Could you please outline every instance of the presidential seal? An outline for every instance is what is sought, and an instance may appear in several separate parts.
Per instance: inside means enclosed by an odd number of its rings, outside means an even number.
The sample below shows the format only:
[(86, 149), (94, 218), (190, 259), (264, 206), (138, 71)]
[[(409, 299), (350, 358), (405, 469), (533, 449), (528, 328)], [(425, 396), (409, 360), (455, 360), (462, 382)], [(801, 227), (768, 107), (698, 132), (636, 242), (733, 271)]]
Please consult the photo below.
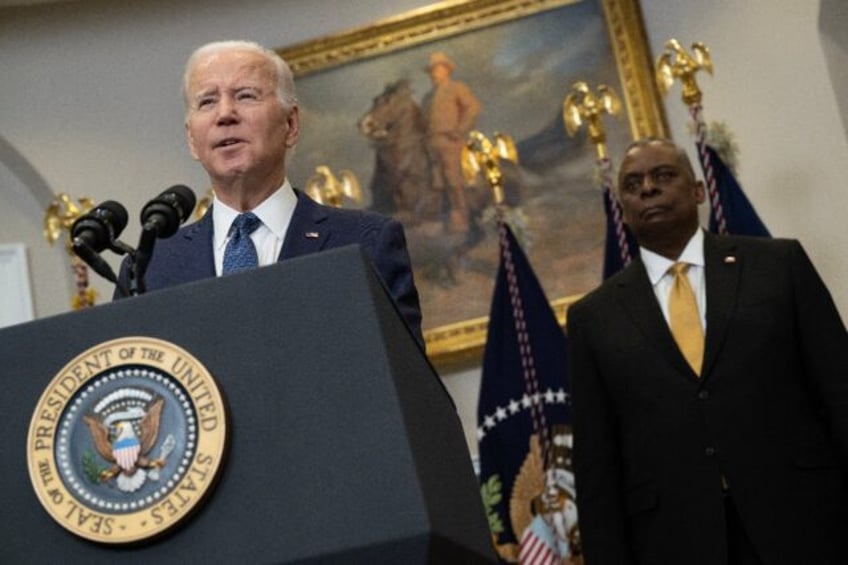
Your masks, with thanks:
[(224, 404), (216, 383), (203, 365), (188, 352), (168, 342), (148, 337), (126, 337), (97, 345), (73, 359), (54, 377), (42, 395), (32, 417), (28, 437), (28, 465), (31, 482), (40, 501), (52, 518), (71, 532), (92, 541), (114, 544), (135, 542), (159, 535), (182, 521), (197, 507), (214, 482), (223, 462), (227, 424)]

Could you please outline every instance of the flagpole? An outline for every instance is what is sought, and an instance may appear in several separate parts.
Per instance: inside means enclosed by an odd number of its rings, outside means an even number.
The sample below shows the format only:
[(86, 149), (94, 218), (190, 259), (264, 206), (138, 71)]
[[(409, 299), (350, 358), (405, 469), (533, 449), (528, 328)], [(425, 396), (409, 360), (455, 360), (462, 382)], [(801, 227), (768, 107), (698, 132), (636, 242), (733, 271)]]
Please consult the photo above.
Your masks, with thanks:
[(660, 92), (666, 94), (678, 78), (682, 85), (681, 99), (688, 106), (695, 132), (698, 155), (704, 173), (706, 186), (719, 234), (728, 234), (726, 221), (717, 186), (713, 164), (707, 148), (707, 128), (703, 118), (702, 93), (696, 79), (696, 72), (703, 70), (712, 75), (713, 67), (708, 47), (700, 42), (692, 43), (692, 53), (687, 52), (675, 38), (666, 41), (665, 52), (658, 57), (656, 67), (656, 78)]
[(607, 150), (605, 129), (602, 118), (605, 114), (617, 117), (621, 115), (621, 101), (612, 88), (602, 84), (598, 86), (597, 93), (593, 93), (585, 82), (579, 81), (573, 85), (571, 93), (563, 100), (563, 120), (568, 134), (573, 137), (582, 125), (586, 124), (590, 141), (595, 145), (597, 156), (596, 164), (604, 197), (610, 204), (609, 208), (611, 213), (618, 250), (622, 266), (627, 266), (632, 260), (623, 220), (622, 210), (614, 189), (612, 163)]
[(552, 453), (550, 436), (545, 416), (535, 363), (533, 349), (524, 315), (524, 307), (518, 285), (514, 263), (507, 239), (507, 228), (503, 216), (503, 204), (499, 204), (497, 218), (500, 248), (507, 279), (508, 290), (512, 307), (513, 317), (519, 348), (526, 392), (532, 401), (530, 408), (534, 432), (539, 437), (543, 463), (545, 469), (550, 468), (552, 463)]
[(598, 169), (600, 173), (602, 187), (605, 197), (609, 200), (616, 237), (617, 245), (622, 264), (623, 266), (627, 266), (633, 260), (630, 251), (624, 226), (622, 210), (614, 189), (612, 178), (612, 164), (610, 158), (598, 159)]
[(696, 145), (698, 149), (699, 158), (703, 168), (706, 186), (719, 234), (724, 235), (728, 233), (723, 207), (720, 200), (713, 166), (711, 157), (707, 149), (706, 134), (706, 126), (702, 116), (703, 107), (700, 104), (696, 103), (689, 106), (690, 113), (695, 127), (696, 135)]
[(95, 305), (95, 291), (89, 285), (88, 267), (79, 257), (75, 256), (71, 260), (71, 265), (75, 278), (76, 295), (72, 298), (72, 307), (75, 311)]
[(533, 350), (525, 318), (525, 313), (508, 239), (503, 186), (503, 177), (500, 165), (500, 159), (505, 159), (514, 163), (518, 163), (518, 155), (511, 137), (501, 133), (495, 133), (493, 142), (480, 132), (475, 130), (469, 133), (468, 141), (462, 153), (463, 172), (470, 185), (482, 172), (493, 193), (501, 259), (504, 266), (515, 328), (519, 346), (525, 391), (531, 400), (530, 409), (533, 429), (539, 439), (543, 462), (546, 469), (552, 464), (552, 453), (550, 435), (547, 426), (534, 358)]

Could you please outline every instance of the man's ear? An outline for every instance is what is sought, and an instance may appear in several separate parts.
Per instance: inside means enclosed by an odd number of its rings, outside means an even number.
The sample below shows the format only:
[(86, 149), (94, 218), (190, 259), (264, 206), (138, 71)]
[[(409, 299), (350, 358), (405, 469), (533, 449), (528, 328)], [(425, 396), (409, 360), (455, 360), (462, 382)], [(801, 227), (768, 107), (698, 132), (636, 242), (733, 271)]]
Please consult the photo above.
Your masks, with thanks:
[(703, 181), (695, 181), (695, 194), (696, 200), (698, 204), (702, 204), (706, 198), (705, 189)]
[(287, 112), (286, 121), (288, 127), (288, 131), (286, 135), (286, 146), (290, 148), (295, 146), (299, 135), (299, 109), (297, 105), (295, 105)]

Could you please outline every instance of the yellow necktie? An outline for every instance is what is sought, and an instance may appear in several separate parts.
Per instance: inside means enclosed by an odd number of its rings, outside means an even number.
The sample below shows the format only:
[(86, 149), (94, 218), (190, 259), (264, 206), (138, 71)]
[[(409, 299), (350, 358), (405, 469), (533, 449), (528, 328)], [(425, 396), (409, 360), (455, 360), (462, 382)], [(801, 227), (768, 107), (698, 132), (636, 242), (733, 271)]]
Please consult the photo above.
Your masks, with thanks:
[(676, 263), (668, 270), (674, 277), (669, 297), (669, 316), (671, 332), (685, 358), (696, 374), (700, 376), (704, 352), (704, 335), (695, 295), (686, 274), (690, 265), (686, 263)]

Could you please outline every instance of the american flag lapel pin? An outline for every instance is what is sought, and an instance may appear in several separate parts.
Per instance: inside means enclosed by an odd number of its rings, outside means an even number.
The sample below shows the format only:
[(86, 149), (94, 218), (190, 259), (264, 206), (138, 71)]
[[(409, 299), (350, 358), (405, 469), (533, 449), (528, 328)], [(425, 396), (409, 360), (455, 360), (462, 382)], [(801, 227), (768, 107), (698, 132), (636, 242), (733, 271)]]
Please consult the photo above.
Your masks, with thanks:
[(319, 232), (309, 231), (305, 233), (305, 237), (309, 239), (317, 239), (319, 236)]

